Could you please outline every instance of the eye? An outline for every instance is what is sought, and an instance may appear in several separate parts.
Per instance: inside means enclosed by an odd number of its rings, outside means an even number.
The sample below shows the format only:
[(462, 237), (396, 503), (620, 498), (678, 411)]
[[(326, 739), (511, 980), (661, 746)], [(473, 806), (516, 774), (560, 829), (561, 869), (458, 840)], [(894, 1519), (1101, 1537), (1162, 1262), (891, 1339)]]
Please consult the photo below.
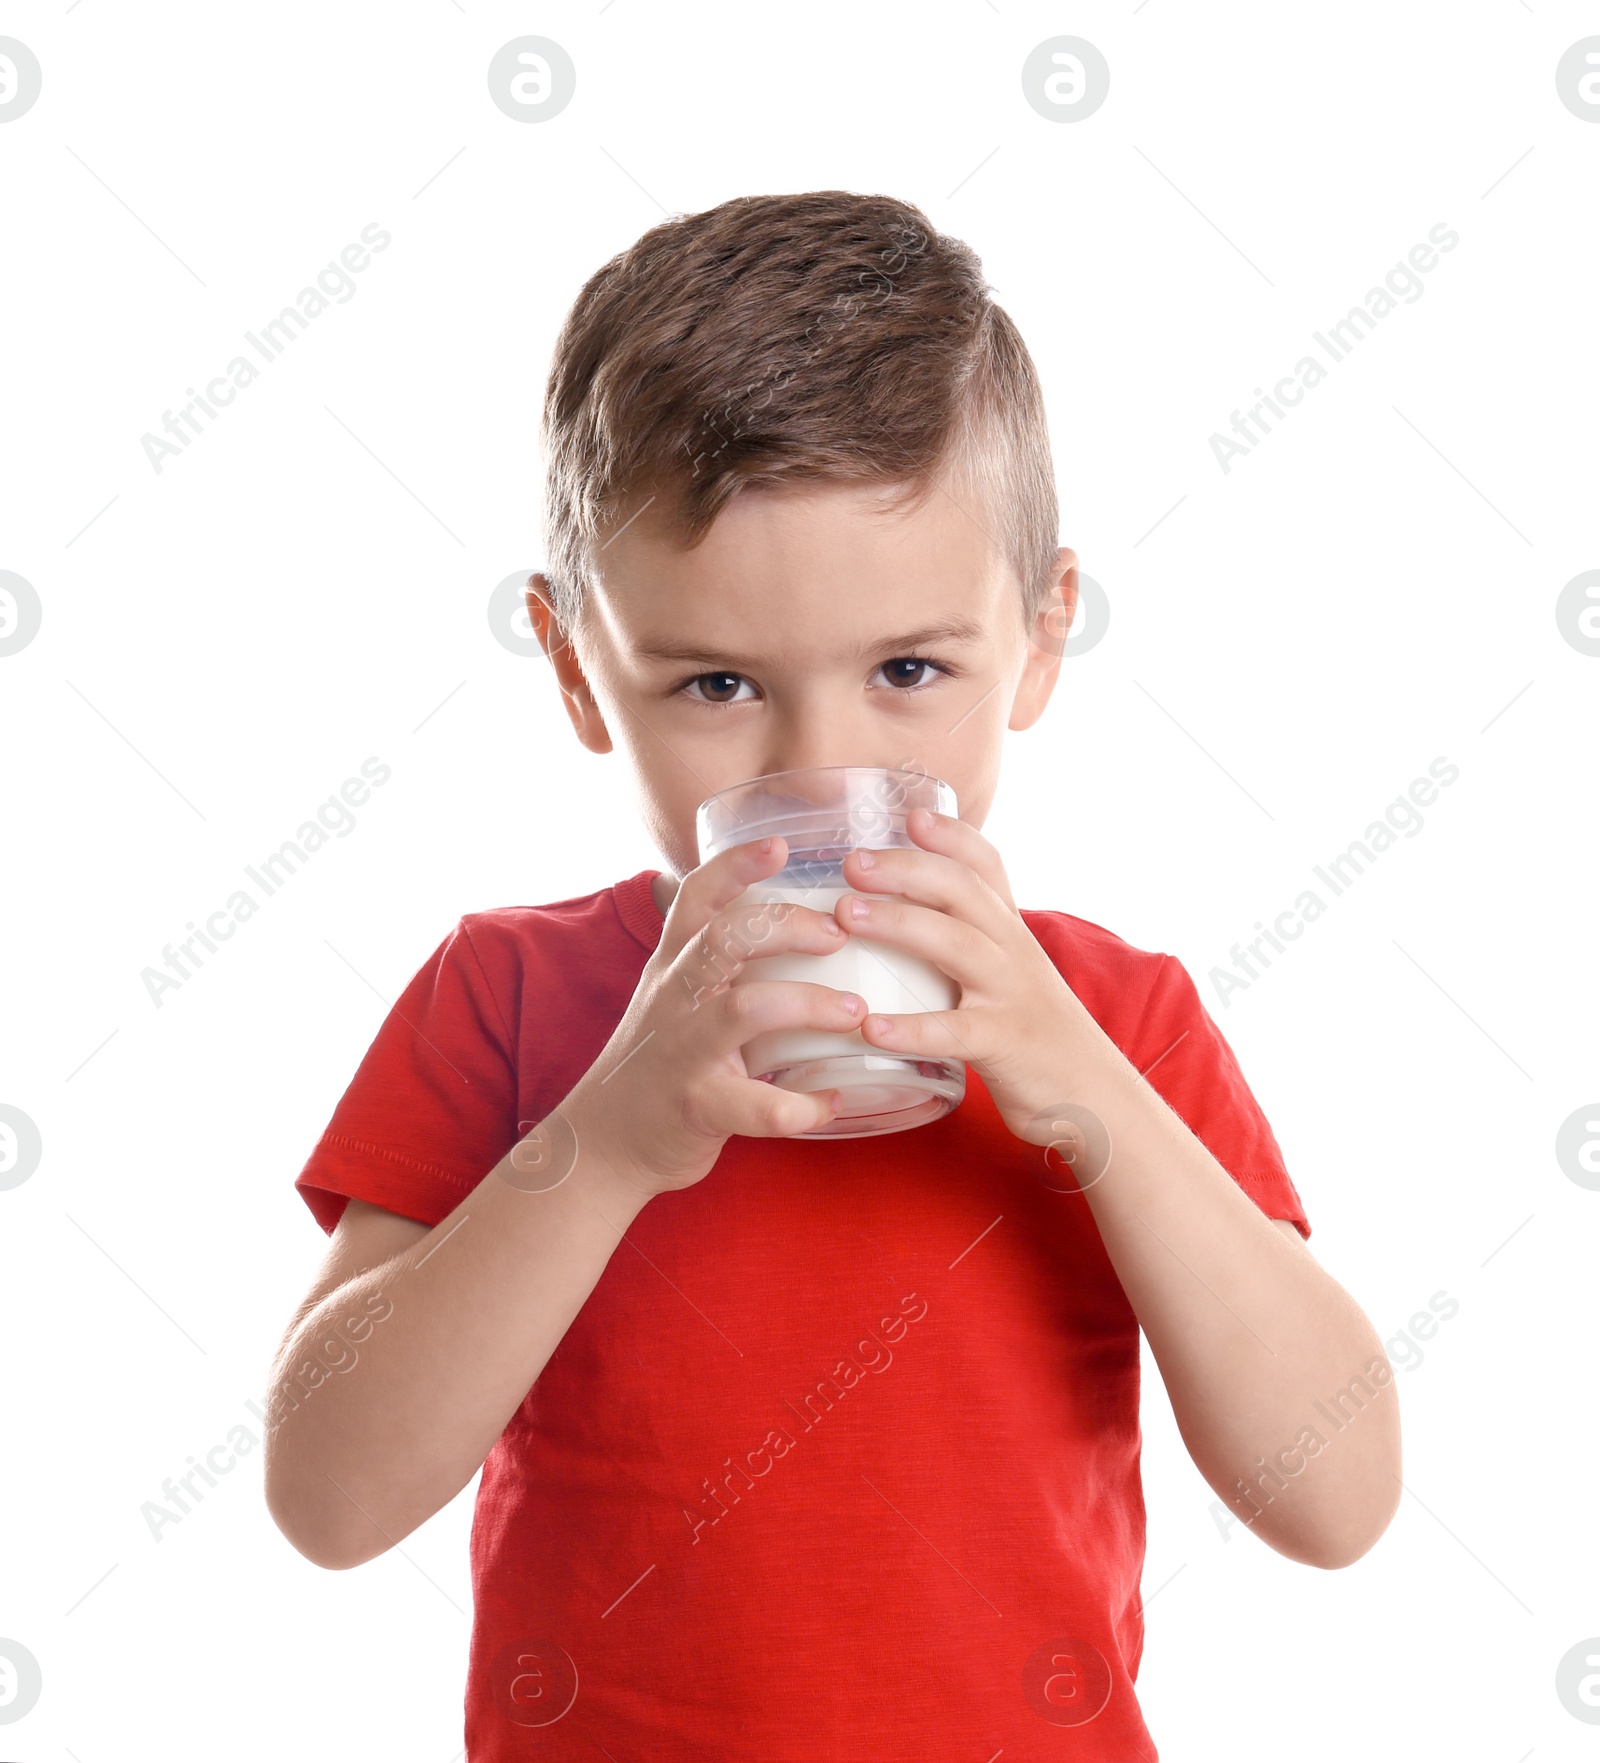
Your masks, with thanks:
[[(753, 701), (751, 696), (739, 697), (740, 688), (752, 684), (745, 676), (730, 672), (715, 671), (701, 673), (682, 682), (675, 690), (694, 702), (713, 708), (728, 707), (739, 702)], [(907, 678), (904, 669), (916, 674), (930, 669), (935, 676), (956, 676), (960, 670), (949, 665), (919, 655), (906, 655), (880, 664), (879, 672), (885, 675), (895, 695), (903, 697), (927, 689), (936, 683), (935, 678)]]
[(952, 670), (928, 658), (913, 655), (895, 658), (883, 664), (880, 670), (890, 677), (891, 682), (901, 693), (922, 690), (933, 683), (933, 679), (908, 679), (903, 676), (897, 677), (894, 670), (908, 667), (913, 670), (932, 669), (939, 675), (949, 674)]
[[(680, 689), (699, 702), (719, 706), (738, 701), (735, 696), (722, 696), (718, 694), (729, 690), (736, 692), (739, 685), (749, 683), (743, 676), (726, 672), (711, 672), (698, 675), (685, 682)], [(707, 683), (712, 688), (707, 696), (702, 697), (691, 689)]]

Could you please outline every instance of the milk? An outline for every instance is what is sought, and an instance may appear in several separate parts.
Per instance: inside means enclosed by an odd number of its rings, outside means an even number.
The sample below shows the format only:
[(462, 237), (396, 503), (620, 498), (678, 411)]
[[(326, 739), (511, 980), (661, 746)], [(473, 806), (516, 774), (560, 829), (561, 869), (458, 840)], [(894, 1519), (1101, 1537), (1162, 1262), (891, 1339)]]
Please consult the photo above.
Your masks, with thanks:
[[(849, 935), (844, 946), (828, 954), (789, 952), (746, 960), (735, 980), (798, 980), (859, 994), (870, 1013), (893, 1015), (954, 1009), (959, 1001), (959, 986), (929, 961), (882, 941)], [(810, 1061), (861, 1053), (881, 1057), (886, 1049), (875, 1047), (855, 1028), (845, 1032), (797, 1028), (771, 1031), (753, 1037), (744, 1047), (745, 1066), (752, 1077), (762, 1077)], [(799, 887), (757, 883), (746, 889), (736, 903), (789, 901), (831, 916), (840, 897), (866, 890), (828, 886)], [(877, 1073), (865, 1065), (860, 1073), (863, 1083), (878, 1083)]]

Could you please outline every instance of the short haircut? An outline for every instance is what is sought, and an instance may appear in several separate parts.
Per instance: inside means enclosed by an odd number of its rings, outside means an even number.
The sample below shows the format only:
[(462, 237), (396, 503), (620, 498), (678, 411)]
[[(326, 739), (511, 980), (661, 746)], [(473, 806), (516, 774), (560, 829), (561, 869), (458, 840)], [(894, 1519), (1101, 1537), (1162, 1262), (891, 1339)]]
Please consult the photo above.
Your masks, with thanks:
[(654, 498), (668, 529), (688, 548), (699, 541), (732, 495), (756, 489), (870, 483), (884, 486), (889, 510), (910, 510), (941, 489), (982, 525), (1016, 577), (1025, 635), (1057, 578), (1058, 512), (1045, 409), (1034, 364), (1011, 317), (994, 301), (974, 250), (934, 229), (919, 208), (886, 196), (825, 190), (739, 198), (656, 225), (589, 277), (565, 319), (554, 349), (543, 411), (546, 568), (557, 623), (569, 634), (580, 629), (595, 549)]

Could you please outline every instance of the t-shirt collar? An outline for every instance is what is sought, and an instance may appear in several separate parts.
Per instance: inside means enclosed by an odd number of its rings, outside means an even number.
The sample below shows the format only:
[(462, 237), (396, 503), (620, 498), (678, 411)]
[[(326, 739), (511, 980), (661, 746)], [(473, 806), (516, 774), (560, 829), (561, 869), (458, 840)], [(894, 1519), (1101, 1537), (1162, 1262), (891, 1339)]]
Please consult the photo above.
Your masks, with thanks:
[(618, 914), (624, 927), (648, 951), (653, 953), (659, 943), (665, 921), (653, 893), (653, 879), (662, 872), (656, 869), (646, 869), (614, 885), (612, 892)]

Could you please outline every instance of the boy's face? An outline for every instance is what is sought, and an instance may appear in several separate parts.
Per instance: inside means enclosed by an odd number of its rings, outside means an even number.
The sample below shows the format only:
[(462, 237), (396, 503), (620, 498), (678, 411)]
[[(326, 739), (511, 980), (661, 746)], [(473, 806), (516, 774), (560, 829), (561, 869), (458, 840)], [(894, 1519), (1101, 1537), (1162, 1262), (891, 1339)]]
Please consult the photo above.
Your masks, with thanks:
[[(543, 575), (533, 575), (526, 600), (581, 742), (598, 754), (620, 745), (632, 762), (648, 827), (673, 876), (658, 877), (656, 896), (664, 911), (679, 877), (698, 865), (694, 810), (710, 794), (759, 775), (804, 767), (858, 765), (923, 770), (953, 785), (961, 820), (981, 829), (997, 785), (1004, 731), (1030, 727), (1048, 703), (1077, 599), (1076, 556), (1060, 549), (1060, 581), (1028, 636), (1022, 629), (1019, 586), (978, 519), (937, 489), (914, 513), (889, 514), (876, 486), (828, 486), (740, 493), (723, 509), (698, 547), (682, 550), (647, 508), (604, 541), (597, 555), (588, 611), (571, 645), (560, 641)], [(957, 620), (974, 627), (965, 635), (917, 635)]]

